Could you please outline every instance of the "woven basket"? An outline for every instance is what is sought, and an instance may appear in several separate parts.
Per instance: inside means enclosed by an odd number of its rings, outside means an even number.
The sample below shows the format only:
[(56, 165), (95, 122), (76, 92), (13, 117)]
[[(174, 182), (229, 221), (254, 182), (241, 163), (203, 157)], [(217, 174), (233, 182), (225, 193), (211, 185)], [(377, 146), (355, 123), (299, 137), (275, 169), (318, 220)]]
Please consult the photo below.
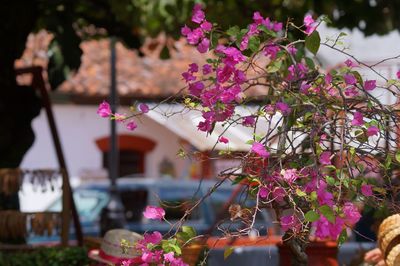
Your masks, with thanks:
[(383, 221), (379, 227), (378, 236), (378, 245), (381, 250), (386, 262), (386, 266), (396, 266), (400, 265), (400, 214), (397, 214), (390, 216)]

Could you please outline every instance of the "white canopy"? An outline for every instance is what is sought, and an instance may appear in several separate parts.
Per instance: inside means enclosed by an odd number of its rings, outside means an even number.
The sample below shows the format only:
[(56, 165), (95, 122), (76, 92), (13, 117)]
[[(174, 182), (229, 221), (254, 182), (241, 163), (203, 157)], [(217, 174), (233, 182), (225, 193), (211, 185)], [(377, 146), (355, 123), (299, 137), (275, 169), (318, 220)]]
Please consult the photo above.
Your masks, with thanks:
[[(202, 115), (200, 111), (186, 109), (183, 105), (177, 104), (161, 104), (157, 106), (154, 104), (150, 106), (156, 108), (145, 115), (167, 128), (183, 139), (187, 141), (200, 151), (213, 150), (211, 149), (223, 150), (228, 147), (234, 151), (249, 151), (250, 145), (245, 143), (253, 138), (253, 129), (239, 124), (232, 126), (227, 129), (228, 125), (217, 124), (212, 133), (207, 135), (206, 133), (197, 129), (198, 123), (203, 120)], [(235, 116), (247, 116), (256, 113), (258, 106), (254, 105), (242, 106), (236, 108)], [(256, 134), (261, 134), (262, 132), (266, 132), (268, 126), (266, 120), (262, 119), (257, 125), (257, 130)], [(229, 144), (219, 143), (218, 139), (221, 135), (229, 139)], [(274, 116), (272, 125), (276, 123), (280, 117)]]

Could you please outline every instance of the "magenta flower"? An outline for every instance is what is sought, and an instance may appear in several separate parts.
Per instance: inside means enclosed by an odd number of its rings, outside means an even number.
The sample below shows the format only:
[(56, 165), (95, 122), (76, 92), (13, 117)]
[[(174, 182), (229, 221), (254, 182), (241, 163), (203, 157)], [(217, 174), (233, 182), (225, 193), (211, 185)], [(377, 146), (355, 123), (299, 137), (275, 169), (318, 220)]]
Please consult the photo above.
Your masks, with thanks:
[(344, 214), (344, 218), (343, 218), (347, 225), (352, 225), (358, 222), (361, 217), (361, 215), (359, 211), (356, 206), (352, 203), (350, 202), (346, 202), (342, 210)]
[(317, 195), (318, 203), (321, 205), (327, 205), (331, 207), (334, 205), (333, 198), (333, 194), (327, 191), (326, 188), (326, 184), (325, 187), (321, 186), (317, 191)]
[(189, 88), (188, 88), (191, 95), (198, 97), (200, 96), (204, 88), (204, 86), (203, 82), (199, 81), (189, 84)]
[(290, 229), (291, 229), (295, 232), (296, 232), (300, 231), (301, 227), (301, 225), (298, 219), (295, 215), (288, 215), (286, 216), (282, 216), (280, 220), (280, 224), (283, 231), (287, 231)]
[(315, 21), (312, 17), (311, 15), (306, 15), (304, 18), (304, 24), (306, 28), (305, 31), (307, 35), (311, 35), (314, 30), (316, 29), (316, 25)]
[(210, 44), (210, 43), (209, 39), (205, 38), (204, 37), (197, 47), (197, 50), (201, 53), (206, 53), (208, 51)]
[(363, 114), (360, 112), (356, 111), (353, 116), (353, 119), (351, 123), (354, 126), (360, 126), (364, 125)]
[(187, 82), (196, 80), (196, 77), (190, 72), (183, 72), (182, 75), (183, 79)]
[(330, 158), (332, 154), (330, 153), (332, 152), (325, 151), (320, 154), (319, 162), (323, 165), (330, 165), (331, 163), (331, 158)]
[(356, 64), (352, 61), (353, 60), (348, 59), (344, 62), (347, 67), (354, 67), (358, 65)]
[(181, 30), (181, 34), (184, 36), (186, 36), (190, 34), (191, 32), (192, 34), (192, 30), (186, 25), (182, 27)]
[(202, 29), (207, 32), (210, 31), (211, 31), (212, 27), (212, 24), (209, 22), (205, 20), (200, 26), (201, 28)]
[(335, 223), (332, 223), (327, 220), (323, 215), (321, 215), (319, 220), (318, 220), (312, 224), (315, 228), (315, 236), (322, 239), (330, 238), (336, 240), (337, 238), (340, 234), (343, 228), (344, 224), (344, 220), (336, 216)]
[(220, 136), (218, 140), (220, 142), (225, 144), (229, 143), (229, 139), (225, 138), (227, 137), (221, 136)]
[(282, 177), (286, 182), (290, 184), (292, 183), (299, 178), (299, 175), (296, 169), (285, 169), (287, 170), (282, 170), (281, 173)]
[(203, 75), (206, 75), (212, 72), (212, 68), (211, 65), (207, 64), (205, 64), (204, 66), (203, 64), (202, 72), (203, 70)]
[(264, 146), (264, 145), (258, 142), (255, 142), (252, 144), (251, 151), (264, 158), (268, 158), (270, 155), (269, 153)]
[(356, 77), (355, 79), (354, 75), (350, 74), (345, 74), (344, 76), (344, 80), (347, 85), (355, 85), (356, 83)]
[(127, 129), (131, 131), (135, 130), (137, 128), (137, 124), (133, 121), (130, 121), (126, 126)]
[(243, 120), (242, 125), (245, 126), (251, 127), (255, 125), (255, 117), (253, 116), (246, 116), (242, 118), (244, 119)]
[(397, 71), (396, 75), (399, 80), (400, 78), (400, 70), (398, 71)]
[(363, 184), (361, 187), (361, 192), (364, 196), (368, 197), (373, 195), (372, 186), (373, 185)]
[(350, 87), (345, 90), (345, 95), (349, 97), (353, 97), (358, 95), (358, 91), (356, 87), (354, 86)]
[(163, 208), (155, 206), (147, 206), (144, 212), (143, 213), (144, 217), (148, 219), (161, 220), (163, 219), (165, 215), (165, 211)]
[(194, 73), (198, 72), (199, 68), (197, 64), (196, 63), (193, 63), (189, 64), (189, 67), (188, 72), (193, 73)]
[(376, 80), (367, 80), (364, 82), (364, 86), (365, 90), (370, 91), (376, 88)]
[(260, 187), (259, 190), (259, 197), (262, 198), (267, 198), (269, 193), (269, 190), (265, 187)]
[(192, 12), (192, 21), (198, 24), (202, 23), (205, 18), (205, 15), (202, 9), (200, 8), (202, 8), (201, 4), (197, 4), (199, 3), (195, 4), (193, 9)]
[(275, 187), (272, 192), (273, 197), (275, 201), (280, 202), (282, 202), (284, 199), (286, 195), (286, 194), (285, 190), (281, 187)]
[(97, 114), (101, 116), (102, 117), (108, 117), (112, 114), (111, 112), (111, 108), (108, 102), (104, 101), (99, 105), (97, 112)]
[(149, 112), (149, 108), (147, 104), (143, 103), (140, 103), (142, 104), (138, 104), (140, 105), (138, 106), (140, 111), (143, 113), (147, 113)]
[(147, 244), (153, 244), (155, 245), (161, 242), (162, 238), (162, 234), (160, 232), (156, 231), (152, 232), (154, 233), (146, 233), (145, 232), (143, 241), (144, 241), (147, 247)]
[(268, 57), (269, 55), (270, 59), (275, 59), (277, 54), (280, 50), (279, 46), (278, 46), (274, 44), (270, 45), (267, 45), (264, 49), (264, 55)]
[(368, 126), (367, 132), (367, 136), (369, 136), (378, 135), (379, 129), (375, 126), (370, 126), (369, 128)]
[(297, 48), (293, 45), (291, 45), (287, 47), (288, 50), (290, 54), (295, 55), (296, 55), (297, 51)]
[(277, 102), (275, 105), (278, 110), (282, 113), (282, 115), (286, 116), (290, 114), (291, 110), (291, 109), (288, 104), (287, 104), (283, 102)]

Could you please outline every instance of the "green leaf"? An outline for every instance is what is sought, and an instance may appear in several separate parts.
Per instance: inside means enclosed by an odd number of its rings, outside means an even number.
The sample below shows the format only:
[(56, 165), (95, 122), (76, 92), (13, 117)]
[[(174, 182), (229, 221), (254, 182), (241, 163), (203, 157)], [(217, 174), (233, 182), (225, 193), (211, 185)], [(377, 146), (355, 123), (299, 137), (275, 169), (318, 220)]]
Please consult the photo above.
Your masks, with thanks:
[(341, 246), (347, 239), (348, 238), (347, 231), (346, 229), (343, 229), (340, 235), (339, 235), (337, 243), (338, 243), (338, 246)]
[(280, 70), (280, 69), (282, 65), (282, 61), (273, 61), (268, 65), (267, 69), (267, 73), (274, 73)]
[(260, 39), (257, 37), (255, 36), (253, 36), (249, 38), (249, 42), (248, 46), (249, 48), (253, 53), (258, 51), (260, 44)]
[(334, 178), (330, 176), (326, 176), (325, 178), (327, 183), (330, 185), (334, 185), (335, 183), (335, 179)]
[(171, 56), (170, 55), (169, 48), (165, 45), (162, 49), (160, 53), (160, 59), (165, 60), (170, 59)]
[(191, 237), (186, 233), (184, 232), (178, 232), (176, 236), (178, 240), (184, 243), (185, 243), (190, 240)]
[(308, 211), (305, 215), (305, 220), (309, 222), (313, 222), (318, 220), (320, 217), (320, 215), (316, 212), (313, 210)]
[(299, 197), (303, 197), (307, 195), (305, 192), (298, 188), (296, 189), (296, 193)]
[(333, 210), (327, 205), (323, 205), (319, 207), (319, 210), (321, 213), (329, 222), (334, 223), (335, 223), (335, 216)]
[(232, 185), (235, 185), (239, 183), (247, 177), (243, 175), (239, 175), (241, 176), (237, 176), (232, 182)]
[(311, 58), (307, 57), (305, 57), (305, 61), (308, 68), (311, 69), (315, 69), (315, 65), (313, 60)]
[(236, 37), (240, 32), (240, 28), (238, 26), (234, 26), (230, 28), (225, 32), (230, 36), (236, 38)]
[(317, 200), (317, 195), (316, 191), (312, 191), (310, 195), (310, 199), (313, 201)]
[(224, 254), (224, 260), (226, 260), (233, 252), (234, 251), (234, 247), (230, 246), (226, 248), (225, 247)]
[(187, 234), (188, 234), (189, 238), (193, 238), (198, 235), (197, 234), (196, 230), (193, 227), (189, 226), (182, 226), (182, 232), (183, 232)]
[(268, 35), (273, 37), (277, 37), (277, 33), (268, 29), (265, 25), (259, 25), (257, 28), (257, 29), (262, 31)]
[(398, 151), (397, 151), (395, 155), (395, 159), (399, 162), (400, 162), (400, 150)]
[(306, 37), (305, 41), (305, 45), (308, 50), (315, 55), (316, 55), (319, 49), (320, 45), (320, 41), (321, 41), (319, 33), (315, 29), (312, 34)]

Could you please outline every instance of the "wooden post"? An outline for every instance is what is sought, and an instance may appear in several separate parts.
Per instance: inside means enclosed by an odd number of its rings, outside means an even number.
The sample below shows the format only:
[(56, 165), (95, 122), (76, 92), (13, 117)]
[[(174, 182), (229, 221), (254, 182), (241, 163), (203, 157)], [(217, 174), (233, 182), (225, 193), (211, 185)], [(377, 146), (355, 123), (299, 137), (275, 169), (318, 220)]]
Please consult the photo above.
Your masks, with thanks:
[(72, 196), (72, 192), (69, 181), (69, 176), (66, 165), (55, 121), (52, 110), (51, 105), (42, 74), (42, 67), (37, 66), (21, 69), (16, 69), (16, 75), (28, 73), (33, 74), (32, 82), (32, 86), (37, 89), (38, 89), (41, 95), (42, 103), (45, 109), (49, 126), (53, 139), (53, 143), (55, 148), (63, 183), (62, 188), (62, 216), (61, 243), (64, 247), (68, 245), (69, 235), (70, 215), (72, 210), (72, 216), (74, 223), (78, 244), (82, 247), (83, 243), (83, 236), (78, 213)]

